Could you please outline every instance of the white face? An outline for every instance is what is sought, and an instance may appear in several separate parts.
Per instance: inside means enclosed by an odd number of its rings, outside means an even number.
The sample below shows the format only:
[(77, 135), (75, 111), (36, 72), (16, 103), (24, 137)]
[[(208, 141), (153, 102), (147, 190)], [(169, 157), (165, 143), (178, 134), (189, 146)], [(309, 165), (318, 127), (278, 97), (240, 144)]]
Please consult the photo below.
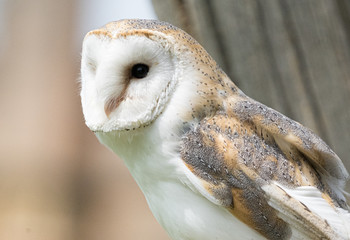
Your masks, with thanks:
[(89, 128), (94, 131), (102, 131), (106, 132), (117, 130), (135, 129), (150, 124), (161, 112), (176, 82), (175, 59), (169, 49), (145, 36), (130, 36), (113, 39), (103, 35), (96, 35), (90, 34), (84, 39), (82, 54), (81, 78), (82, 86), (81, 94), (83, 111), (86, 123)]

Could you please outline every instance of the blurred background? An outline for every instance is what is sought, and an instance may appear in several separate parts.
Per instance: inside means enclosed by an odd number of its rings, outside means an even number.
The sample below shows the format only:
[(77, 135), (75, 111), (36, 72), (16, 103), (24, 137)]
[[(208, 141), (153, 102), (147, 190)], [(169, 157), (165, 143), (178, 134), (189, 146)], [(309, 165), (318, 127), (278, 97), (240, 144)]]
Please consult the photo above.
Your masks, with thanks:
[(79, 90), (79, 70), (81, 43), (86, 33), (111, 21), (123, 18), (159, 18), (183, 28), (200, 41), (239, 87), (250, 96), (302, 123), (315, 131), (337, 152), (349, 169), (350, 111), (350, 2), (346, 0), (265, 1), (259, 0), (130, 0), (126, 1), (116, 0), (0, 0), (0, 209), (0, 239), (13, 240), (25, 239), (46, 240), (149, 239), (169, 239), (150, 212), (143, 196), (121, 160), (100, 144), (91, 132), (85, 127), (80, 105)]

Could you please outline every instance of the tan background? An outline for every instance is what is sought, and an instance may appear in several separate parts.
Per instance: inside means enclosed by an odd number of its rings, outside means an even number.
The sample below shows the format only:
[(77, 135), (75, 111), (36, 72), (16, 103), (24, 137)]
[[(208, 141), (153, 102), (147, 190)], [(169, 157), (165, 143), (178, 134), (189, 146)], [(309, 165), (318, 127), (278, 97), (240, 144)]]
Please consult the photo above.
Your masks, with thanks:
[[(149, 210), (143, 196), (123, 164), (116, 156), (103, 147), (85, 126), (80, 106), (78, 77), (79, 78), (80, 49), (76, 42), (78, 1), (68, 0), (8, 0), (0, 17), (4, 31), (0, 32), (0, 228), (0, 239), (13, 240), (31, 239), (40, 240), (53, 240), (146, 239), (168, 239), (167, 235), (154, 219)], [(157, 13), (160, 17), (185, 28), (199, 39), (246, 93), (302, 122), (323, 136), (349, 165), (347, 155), (349, 142), (350, 114), (349, 19), (346, 14), (350, 6), (344, 1), (330, 1), (324, 0), (296, 1), (303, 4), (293, 6), (292, 1), (279, 1), (237, 0), (233, 1), (187, 0), (155, 0)]]
[(0, 239), (13, 240), (78, 240), (123, 239), (168, 239), (166, 234), (153, 217), (148, 208), (145, 199), (121, 161), (116, 156), (100, 145), (92, 133), (85, 127), (80, 105), (79, 86), (80, 43), (76, 44), (77, 21), (76, 16), (84, 5), (72, 0), (11, 0), (4, 3), (5, 9), (1, 16), (4, 32), (0, 32), (0, 112)]

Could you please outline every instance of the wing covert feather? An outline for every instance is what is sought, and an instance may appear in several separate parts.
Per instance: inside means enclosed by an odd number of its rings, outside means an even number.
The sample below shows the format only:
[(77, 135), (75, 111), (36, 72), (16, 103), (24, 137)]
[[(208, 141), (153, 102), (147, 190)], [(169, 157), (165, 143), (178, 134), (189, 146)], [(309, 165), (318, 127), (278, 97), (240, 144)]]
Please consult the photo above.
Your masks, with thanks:
[(280, 113), (260, 103), (248, 98), (248, 99), (236, 102), (233, 111), (236, 116), (243, 122), (248, 121), (269, 133), (278, 141), (283, 141), (287, 145), (294, 147), (307, 157), (310, 162), (314, 167), (319, 168), (320, 172), (325, 173), (340, 180), (346, 180), (349, 176), (348, 172), (339, 158), (329, 147), (326, 143), (309, 129), (292, 120)]

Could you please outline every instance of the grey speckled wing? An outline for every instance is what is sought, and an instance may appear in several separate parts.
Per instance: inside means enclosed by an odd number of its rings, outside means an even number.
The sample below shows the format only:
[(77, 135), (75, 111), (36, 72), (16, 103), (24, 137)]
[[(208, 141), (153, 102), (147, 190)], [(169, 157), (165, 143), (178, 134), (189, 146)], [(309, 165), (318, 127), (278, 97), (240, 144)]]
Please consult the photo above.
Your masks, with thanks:
[(234, 113), (243, 122), (250, 121), (257, 126), (272, 134), (275, 140), (277, 139), (284, 142), (290, 146), (295, 148), (306, 156), (310, 162), (312, 164), (317, 168), (322, 169), (323, 173), (328, 174), (340, 180), (348, 179), (349, 175), (339, 157), (331, 150), (327, 144), (309, 129), (294, 121), (288, 118), (282, 114), (262, 104), (249, 99), (250, 100), (240, 101), (234, 105)]
[[(323, 176), (328, 174), (338, 179), (343, 179), (347, 176), (347, 172), (339, 159), (322, 140), (306, 128), (277, 112), (247, 97), (230, 104), (234, 107), (227, 111), (218, 112), (213, 116), (204, 118), (195, 128), (189, 131), (184, 135), (181, 153), (182, 159), (195, 177), (199, 178), (203, 187), (208, 192), (204, 194), (209, 199), (215, 199), (215, 203), (223, 206), (242, 221), (269, 239), (289, 239), (291, 235), (291, 222), (280, 217), (279, 211), (269, 205), (269, 198), (263, 187), (273, 185), (277, 188), (273, 192), (281, 198), (292, 199), (289, 195), (274, 183), (291, 188), (303, 186), (314, 186), (322, 192), (325, 199), (335, 206), (346, 207), (345, 200), (333, 191)], [(294, 222), (304, 218), (298, 224), (305, 232), (309, 229), (310, 238), (332, 238), (333, 231), (325, 221), (313, 213), (304, 205), (296, 199), (282, 202), (285, 206), (283, 208), (293, 216)]]

